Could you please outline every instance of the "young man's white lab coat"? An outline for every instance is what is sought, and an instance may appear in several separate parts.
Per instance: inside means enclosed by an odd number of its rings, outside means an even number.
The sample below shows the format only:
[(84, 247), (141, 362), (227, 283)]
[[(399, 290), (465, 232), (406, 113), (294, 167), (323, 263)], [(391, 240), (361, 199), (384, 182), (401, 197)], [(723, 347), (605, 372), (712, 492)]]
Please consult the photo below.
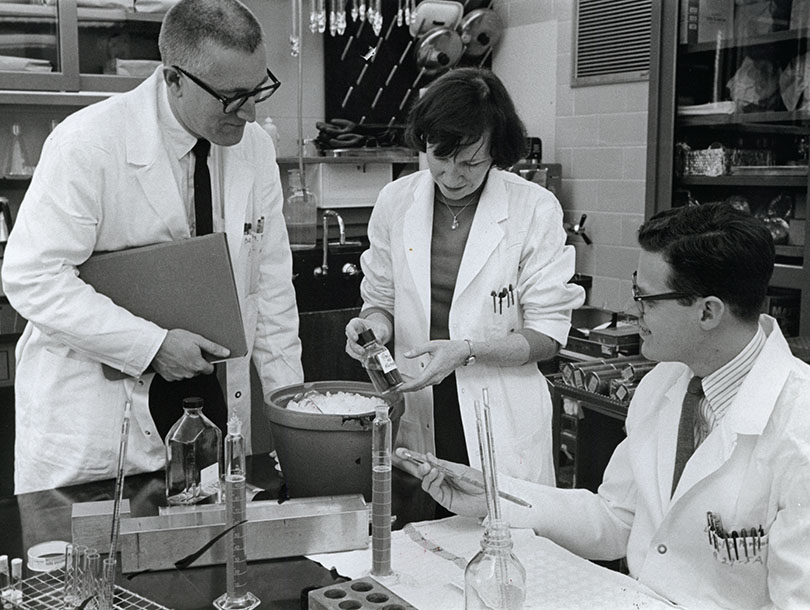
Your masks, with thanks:
[[(626, 423), (628, 436), (614, 452), (597, 495), (585, 490), (567, 490), (525, 486), (521, 481), (500, 480), (503, 486), (534, 504), (530, 510), (502, 502), (503, 517), (515, 527), (529, 527), (576, 553), (589, 559), (615, 559), (626, 555), (630, 574), (664, 597), (687, 608), (728, 608), (737, 610), (759, 608), (810, 609), (810, 377), (810, 367), (793, 357), (774, 319), (763, 315), (759, 321), (769, 338), (722, 420), (688, 461), (674, 495), (670, 498), (681, 404), (692, 372), (683, 364), (663, 362), (643, 378), (631, 402)], [(736, 553), (722, 544), (719, 551), (708, 541), (707, 511), (719, 516), (727, 533), (761, 526), (765, 535), (757, 558), (752, 554), (747, 561), (740, 536)]]

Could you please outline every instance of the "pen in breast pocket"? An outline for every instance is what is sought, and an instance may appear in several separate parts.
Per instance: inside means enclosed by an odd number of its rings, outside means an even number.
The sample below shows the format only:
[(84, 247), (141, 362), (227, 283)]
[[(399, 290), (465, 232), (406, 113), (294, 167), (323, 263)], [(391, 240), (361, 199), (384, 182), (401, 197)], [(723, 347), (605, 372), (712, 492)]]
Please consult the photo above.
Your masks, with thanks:
[[(479, 488), (484, 489), (484, 483), (476, 479), (460, 474), (456, 473), (448, 468), (439, 464), (433, 463), (421, 458), (408, 451), (403, 451), (402, 455), (412, 462), (419, 465), (427, 463), (447, 477), (470, 484)], [(498, 494), (501, 498), (527, 508), (531, 508), (532, 505), (523, 499), (503, 491), (499, 490)]]

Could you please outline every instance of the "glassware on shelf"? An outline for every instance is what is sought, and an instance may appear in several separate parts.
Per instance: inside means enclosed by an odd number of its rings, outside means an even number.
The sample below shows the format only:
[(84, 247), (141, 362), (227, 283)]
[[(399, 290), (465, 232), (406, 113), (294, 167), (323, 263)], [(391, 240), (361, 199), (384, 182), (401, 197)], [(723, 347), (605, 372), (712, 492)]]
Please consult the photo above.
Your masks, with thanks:
[(33, 173), (34, 167), (29, 164), (30, 158), (27, 152), (22, 136), (22, 131), (21, 126), (17, 123), (13, 123), (11, 129), (12, 133), (11, 144), (5, 166), (4, 171), (4, 177), (12, 179), (18, 179), (29, 178)]
[(315, 195), (308, 190), (302, 183), (300, 170), (288, 170), (288, 184), (289, 194), (284, 203), (283, 212), (287, 228), (290, 244), (314, 247), (316, 243), (317, 227), (317, 201)]
[(222, 463), (222, 434), (219, 428), (203, 414), (203, 398), (191, 397), (183, 400), (184, 414), (171, 428), (165, 439), (166, 455), (166, 497), (169, 505), (189, 505), (203, 502), (211, 498), (218, 502), (220, 498), (220, 480), (223, 468)]

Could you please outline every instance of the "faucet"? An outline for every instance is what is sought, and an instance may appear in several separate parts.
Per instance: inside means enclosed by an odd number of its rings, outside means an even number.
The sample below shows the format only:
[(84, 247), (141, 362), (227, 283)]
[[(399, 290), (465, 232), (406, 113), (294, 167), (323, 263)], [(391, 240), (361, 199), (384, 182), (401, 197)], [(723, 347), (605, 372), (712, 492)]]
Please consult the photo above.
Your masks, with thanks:
[(329, 217), (334, 217), (337, 221), (339, 229), (339, 245), (345, 245), (346, 241), (345, 226), (344, 222), (340, 214), (333, 210), (328, 209), (324, 211), (322, 218), (323, 240), (323, 250), (322, 265), (314, 270), (315, 276), (324, 276), (328, 274), (328, 235)]

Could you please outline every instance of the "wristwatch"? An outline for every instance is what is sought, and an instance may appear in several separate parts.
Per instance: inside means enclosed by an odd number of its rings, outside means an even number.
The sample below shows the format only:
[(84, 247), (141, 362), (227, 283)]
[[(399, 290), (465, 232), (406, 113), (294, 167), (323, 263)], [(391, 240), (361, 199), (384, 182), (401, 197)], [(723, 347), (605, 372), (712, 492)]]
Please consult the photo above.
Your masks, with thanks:
[(472, 340), (468, 339), (463, 340), (466, 342), (469, 350), (469, 354), (466, 358), (464, 362), (464, 366), (468, 366), (474, 364), (476, 359), (475, 355)]

